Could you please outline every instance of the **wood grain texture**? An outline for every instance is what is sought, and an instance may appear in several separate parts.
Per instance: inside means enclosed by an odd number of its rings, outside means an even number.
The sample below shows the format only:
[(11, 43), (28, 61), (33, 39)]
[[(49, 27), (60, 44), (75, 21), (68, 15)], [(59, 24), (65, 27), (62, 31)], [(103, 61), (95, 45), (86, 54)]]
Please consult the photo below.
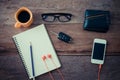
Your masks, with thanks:
[[(65, 80), (97, 80), (97, 77), (98, 65), (91, 64), (90, 61), (90, 56), (59, 56), (59, 58), (62, 64), (62, 67), (60, 69), (64, 76)], [(29, 80), (23, 65), (20, 58), (19, 58), (18, 54), (13, 54), (15, 55), (1, 56), (0, 57), (0, 80)], [(101, 74), (101, 80), (119, 80), (120, 78), (120, 66), (119, 68), (120, 64), (120, 56), (107, 56), (105, 60), (105, 64), (103, 66)], [(43, 75), (42, 75), (36, 78), (36, 80), (51, 80), (48, 73)], [(61, 80), (60, 76), (59, 75), (56, 70), (54, 71), (52, 71), (53, 77), (54, 75), (55, 80)]]
[[(119, 28), (120, 22), (120, 4), (119, 6), (120, 0), (0, 0), (0, 80), (28, 80), (28, 77), (25, 70), (16, 48), (12, 40), (12, 36), (19, 33), (34, 27), (40, 24), (45, 23), (49, 34), (57, 52), (57, 54), (62, 55), (75, 55), (73, 56), (59, 56), (62, 66), (60, 69), (63, 73), (65, 78), (65, 80), (96, 80), (97, 78), (97, 65), (94, 65), (90, 63), (90, 56), (85, 56), (91, 54), (92, 44), (93, 40), (95, 37), (104, 38), (109, 41), (108, 42), (107, 51), (107, 55), (120, 55), (120, 26)], [(82, 25), (84, 24), (82, 24), (84, 20), (84, 13), (86, 9), (90, 9), (109, 10), (111, 13), (111, 23), (110, 30), (106, 33), (99, 33), (87, 31), (83, 30)], [(120, 80), (120, 62), (120, 56), (106, 56), (106, 60), (101, 73), (101, 80)], [(25, 28), (15, 29), (14, 26), (15, 22), (14, 15), (18, 8), (23, 7), (21, 6), (25, 6), (29, 8), (32, 12), (34, 17), (34, 21), (30, 28)], [(58, 21), (51, 23), (43, 22), (41, 18), (41, 14), (43, 13), (47, 13), (48, 12), (67, 12), (73, 14), (72, 20), (70, 22), (64, 23), (56, 22)], [(54, 34), (50, 33), (51, 30), (57, 32), (61, 31), (66, 33), (70, 35), (74, 39), (72, 44), (67, 44), (58, 40)], [(50, 80), (50, 78), (48, 74), (44, 74), (44, 75), (37, 77), (36, 80)], [(61, 79), (56, 71), (52, 71), (53, 75), (54, 75), (56, 80), (61, 80)], [(78, 56), (80, 55), (86, 55), (84, 56)]]
[[(119, 38), (120, 31), (119, 33), (120, 27), (119, 28), (120, 20), (120, 12), (119, 8), (120, 8), (119, 4), (119, 0), (113, 0), (115, 1), (110, 0), (104, 1), (106, 0), (94, 0), (94, 4), (92, 1), (86, 0), (62, 0), (64, 1), (54, 0), (50, 1), (46, 0), (34, 0), (36, 1), (30, 0), (26, 1), (22, 0), (21, 1), (11, 0), (6, 1), (2, 0), (0, 2), (0, 44), (0, 52), (4, 52), (9, 51), (7, 52), (15, 51), (16, 49), (14, 45), (12, 40), (12, 36), (16, 34), (24, 31), (28, 29), (30, 29), (28, 28), (15, 29), (14, 26), (15, 22), (14, 15), (18, 8), (24, 6), (28, 7), (33, 13), (34, 19), (33, 25), (32, 23), (31, 28), (43, 23), (47, 24), (46, 26), (48, 30), (48, 33), (51, 29), (52, 30), (58, 33), (59, 32), (61, 31), (66, 33), (73, 37), (74, 40), (72, 44), (67, 44), (60, 41), (56, 38), (56, 36), (50, 33), (49, 33), (53, 43), (58, 54), (62, 55), (66, 53), (70, 53), (68, 55), (73, 54), (71, 53), (82, 55), (89, 55), (91, 54), (92, 46), (93, 39), (97, 37), (100, 38), (105, 38), (108, 42), (107, 53), (108, 55), (112, 55), (112, 53), (114, 53), (113, 55), (119, 55), (120, 49), (120, 36)], [(84, 19), (84, 13), (86, 9), (90, 9), (109, 10), (111, 13), (111, 23), (110, 30), (106, 33), (98, 33), (94, 32), (84, 31), (82, 27)], [(44, 22), (42, 21), (41, 16), (42, 13), (46, 13), (48, 12), (67, 12), (73, 14), (72, 20), (71, 21), (66, 23), (62, 23), (57, 21), (52, 23)], [(91, 52), (88, 54), (86, 54), (86, 52)]]
[(91, 52), (93, 44), (94, 37), (95, 38), (102, 38), (107, 40), (108, 41), (107, 46), (107, 53), (108, 55), (112, 53), (114, 53), (114, 55), (120, 52), (120, 40), (119, 33), (120, 35), (119, 28), (119, 27), (115, 25), (111, 25), (110, 29), (107, 33), (103, 33), (93, 32), (83, 30), (82, 24), (68, 24), (70, 25), (66, 24), (68, 25), (47, 25), (48, 30), (51, 31), (55, 31), (57, 33), (61, 32), (61, 31), (66, 33), (70, 35), (73, 39), (73, 43), (69, 44), (63, 42), (57, 39), (56, 35), (53, 34), (49, 32), (50, 35), (56, 50), (59, 52), (63, 52), (61, 54), (64, 52), (74, 53), (75, 52), (79, 54), (87, 52), (87, 53), (90, 52)]
[[(40, 24), (45, 23), (48, 30), (48, 33), (51, 29), (52, 30), (58, 33), (60, 31), (64, 32), (68, 34), (73, 37), (74, 41), (73, 40), (73, 44), (66, 44), (58, 40), (54, 34), (49, 33), (55, 47), (55, 48), (58, 53), (58, 54), (62, 55), (66, 53), (70, 53), (67, 55), (74, 53), (82, 55), (89, 55), (91, 54), (92, 46), (93, 39), (97, 37), (100, 38), (104, 38), (108, 41), (107, 54), (110, 55), (119, 55), (120, 49), (120, 36), (119, 38), (120, 31), (119, 33), (120, 27), (119, 28), (120, 20), (120, 12), (119, 8), (120, 8), (119, 4), (119, 0), (113, 0), (115, 1), (109, 0), (106, 1), (102, 0), (94, 0), (94, 4), (92, 1), (86, 0), (63, 0), (65, 1), (54, 0), (50, 1), (46, 0), (35, 0), (37, 1), (30, 0), (26, 1), (22, 0), (21, 1), (11, 0), (6, 1), (2, 0), (0, 2), (0, 24), (0, 48), (1, 46), (0, 51), (3, 52), (10, 51), (15, 51), (16, 49), (11, 38), (12, 38), (12, 36), (25, 30), (29, 29), (29, 28), (25, 29), (27, 28), (15, 29), (14, 26), (15, 22), (14, 15), (17, 9), (23, 6), (25, 6), (29, 8), (33, 13), (34, 19), (34, 21), (30, 28), (34, 27)], [(111, 23), (110, 30), (106, 33), (98, 33), (94, 32), (84, 31), (82, 27), (84, 19), (84, 13), (86, 9), (90, 9), (109, 10), (111, 13)], [(72, 13), (73, 15), (72, 19), (70, 22), (66, 23), (62, 23), (57, 21), (52, 23), (47, 23), (42, 21), (41, 16), (42, 13), (46, 13), (49, 12), (65, 12)], [(91, 52), (88, 54), (86, 54), (86, 52)], [(4, 47), (4, 51), (3, 49)]]

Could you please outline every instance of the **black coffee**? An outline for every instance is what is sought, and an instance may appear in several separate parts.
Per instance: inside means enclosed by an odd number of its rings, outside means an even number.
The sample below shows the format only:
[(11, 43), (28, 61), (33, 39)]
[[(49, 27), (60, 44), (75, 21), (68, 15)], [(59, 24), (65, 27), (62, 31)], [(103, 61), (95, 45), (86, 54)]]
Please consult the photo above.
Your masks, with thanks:
[(30, 15), (27, 11), (23, 11), (19, 13), (21, 14), (18, 15), (18, 20), (23, 23), (25, 23), (30, 19)]

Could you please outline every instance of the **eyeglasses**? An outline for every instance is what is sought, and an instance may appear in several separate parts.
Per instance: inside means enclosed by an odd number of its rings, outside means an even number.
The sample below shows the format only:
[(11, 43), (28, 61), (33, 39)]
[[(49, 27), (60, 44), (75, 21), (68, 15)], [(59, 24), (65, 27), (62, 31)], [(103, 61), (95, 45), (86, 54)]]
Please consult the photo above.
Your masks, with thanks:
[(45, 13), (41, 15), (43, 20), (43, 21), (50, 22), (54, 22), (56, 19), (60, 21), (61, 22), (67, 22), (71, 20), (72, 14), (66, 13)]

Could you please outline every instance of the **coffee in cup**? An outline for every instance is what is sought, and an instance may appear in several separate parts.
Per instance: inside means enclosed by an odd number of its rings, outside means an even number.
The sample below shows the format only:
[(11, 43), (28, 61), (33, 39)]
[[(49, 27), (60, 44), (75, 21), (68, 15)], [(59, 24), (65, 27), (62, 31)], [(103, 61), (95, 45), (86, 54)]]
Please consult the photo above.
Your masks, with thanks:
[(32, 13), (29, 9), (25, 7), (21, 7), (20, 10), (19, 8), (15, 14), (15, 20), (18, 22), (15, 23), (15, 27), (18, 28), (22, 27), (21, 26), (25, 27), (29, 27), (31, 25), (33, 21), (33, 17)]

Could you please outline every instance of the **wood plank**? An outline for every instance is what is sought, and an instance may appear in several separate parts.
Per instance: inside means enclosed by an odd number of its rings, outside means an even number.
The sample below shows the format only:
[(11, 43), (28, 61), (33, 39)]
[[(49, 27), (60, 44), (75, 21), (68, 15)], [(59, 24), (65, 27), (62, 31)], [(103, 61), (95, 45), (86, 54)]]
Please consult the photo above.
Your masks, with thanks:
[[(59, 56), (60, 62), (62, 63), (62, 67), (60, 69), (62, 72), (64, 76), (65, 80), (81, 80), (79, 79), (86, 80), (96, 80), (97, 78), (98, 65), (91, 64), (90, 61), (90, 56)], [(0, 56), (0, 80), (29, 80), (23, 65), (17, 53), (16, 55)], [(120, 69), (119, 65), (120, 67), (119, 61), (120, 63), (120, 56), (106, 56), (105, 63), (103, 66), (101, 74), (101, 80), (119, 80), (120, 78)], [(48, 73), (37, 77), (36, 80), (50, 80), (49, 74)], [(54, 75), (55, 80), (61, 80), (60, 76), (59, 75), (56, 70), (54, 71), (52, 71), (53, 77)], [(90, 74), (91, 73), (93, 74)]]
[[(52, 41), (54, 45), (57, 52), (61, 55), (68, 52), (70, 53), (74, 53), (84, 55), (89, 55), (91, 54), (92, 46), (94, 38), (103, 38), (107, 40), (108, 41), (107, 50), (107, 55), (111, 55), (113, 53), (114, 53), (113, 55), (120, 55), (119, 53), (120, 51), (120, 40), (119, 33), (120, 35), (119, 29), (120, 27), (119, 27), (115, 25), (111, 25), (109, 31), (106, 33), (102, 33), (94, 32), (83, 30), (82, 25), (83, 24), (63, 24), (65, 25), (60, 24), (54, 25), (56, 24), (52, 25), (53, 24), (49, 25), (51, 24), (47, 25), (46, 26), (48, 31), (50, 35)], [(14, 29), (12, 30), (11, 28), (11, 32), (10, 32), (5, 29), (3, 30), (6, 30), (2, 33), (3, 35), (5, 31), (6, 33), (6, 35), (2, 36), (0, 36), (1, 40), (0, 45), (1, 43), (1, 47), (5, 48), (8, 51), (14, 51), (16, 49), (14, 44), (12, 40), (12, 36), (16, 33), (18, 32), (16, 31), (15, 33)], [(61, 32), (61, 31), (65, 33), (70, 35), (73, 39), (73, 43), (69, 44), (63, 42), (57, 39), (57, 36), (51, 33), (50, 31), (53, 31), (57, 33)], [(19, 32), (19, 33), (23, 31), (23, 30)], [(87, 53), (89, 52), (89, 54), (85, 54)]]
[[(119, 19), (120, 12), (119, 7), (120, 9), (120, 5), (117, 3), (120, 3), (120, 1), (118, 0), (110, 1), (112, 0), (103, 1), (105, 0), (94, 0), (94, 3), (88, 0), (65, 0), (61, 1), (57, 0), (48, 1), (44, 0), (36, 0), (33, 2), (32, 0), (28, 0), (24, 1), (25, 0), (18, 1), (14, 0), (10, 0), (8, 1), (1, 1), (0, 6), (0, 11), (1, 9), (0, 13), (1, 17), (0, 21), (4, 23), (2, 24), (13, 24), (10, 26), (13, 26), (15, 22), (14, 17), (14, 15), (17, 9), (23, 6), (24, 6), (28, 7), (33, 13), (35, 22), (34, 20), (35, 25), (36, 24), (45, 23), (41, 20), (41, 16), (39, 16), (43, 13), (50, 12), (67, 12), (73, 14), (73, 16), (72, 21), (68, 22), (69, 23), (82, 23), (84, 20), (84, 13), (86, 9), (92, 9), (109, 10), (111, 13), (112, 17), (112, 21), (115, 25), (115, 23), (120, 23), (120, 17)], [(54, 23), (58, 23), (60, 22), (56, 22)], [(32, 2), (32, 6), (31, 4)], [(50, 22), (49, 24), (51, 24)], [(60, 24), (62, 24), (61, 22)]]
[[(16, 54), (12, 55), (3, 55), (5, 56), (1, 55), (0, 56), (0, 80), (20, 80), (20, 79), (24, 80), (28, 80), (28, 76), (25, 70), (24, 65), (23, 65), (21, 60), (19, 56), (17, 55), (19, 54)], [(9, 52), (9, 54), (13, 54), (11, 53)]]

